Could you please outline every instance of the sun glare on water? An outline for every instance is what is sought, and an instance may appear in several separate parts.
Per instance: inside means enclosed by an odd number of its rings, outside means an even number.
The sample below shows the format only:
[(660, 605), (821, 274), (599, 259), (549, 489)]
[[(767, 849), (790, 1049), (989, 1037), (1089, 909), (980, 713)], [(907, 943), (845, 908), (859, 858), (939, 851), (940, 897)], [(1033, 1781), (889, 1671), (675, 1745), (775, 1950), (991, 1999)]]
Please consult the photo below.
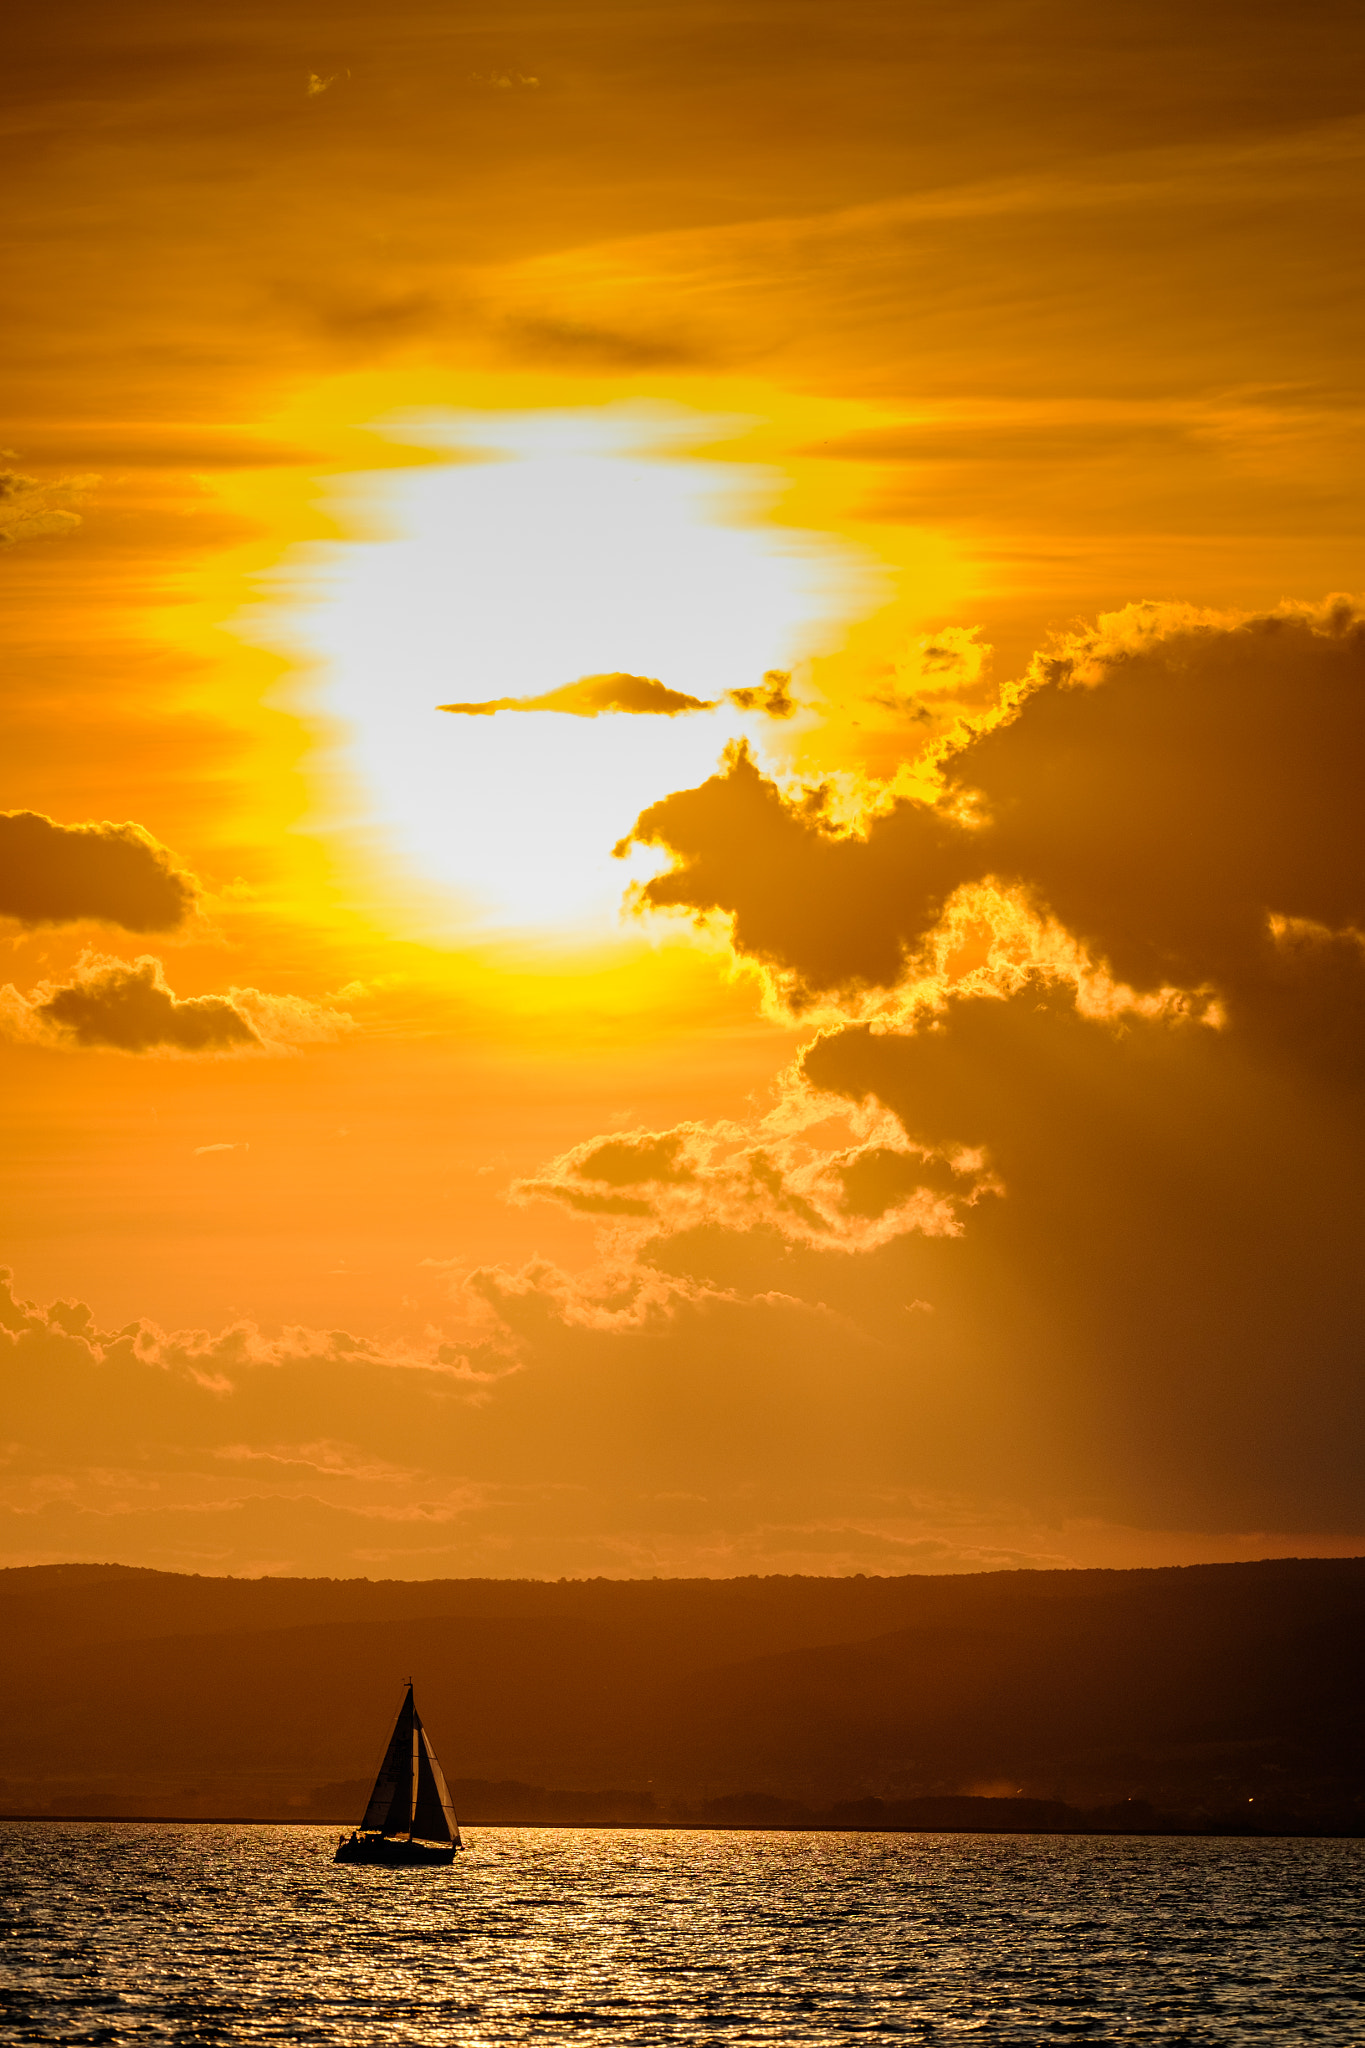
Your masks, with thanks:
[(760, 718), (729, 707), (677, 716), (503, 712), (481, 716), (441, 714), (438, 703), (540, 695), (586, 675), (627, 672), (710, 701), (810, 652), (819, 625), (845, 613), (861, 567), (838, 547), (759, 525), (754, 507), (770, 484), (756, 469), (687, 457), (684, 444), (715, 432), (715, 422), (616, 411), (428, 417), (385, 427), (394, 439), (451, 451), (450, 462), (347, 479), (343, 508), (386, 536), (315, 547), (289, 574), (291, 638), (321, 662), (323, 706), (349, 733), (349, 762), (367, 807), (363, 819), (422, 877), (452, 891), (459, 920), (489, 929), (574, 931), (613, 928), (630, 871), (610, 850), (650, 802), (710, 775), (728, 738), (759, 734)]

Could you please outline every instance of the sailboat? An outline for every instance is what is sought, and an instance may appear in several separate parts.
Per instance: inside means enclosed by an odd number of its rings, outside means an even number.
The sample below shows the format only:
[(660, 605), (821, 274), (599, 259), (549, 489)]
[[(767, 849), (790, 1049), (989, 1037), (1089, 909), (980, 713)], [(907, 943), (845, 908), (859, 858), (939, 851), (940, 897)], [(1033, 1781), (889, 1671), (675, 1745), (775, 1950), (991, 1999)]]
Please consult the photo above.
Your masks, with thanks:
[(405, 1698), (358, 1830), (339, 1842), (335, 1862), (395, 1866), (436, 1866), (452, 1864), (456, 1851), (464, 1847), (443, 1772), (415, 1706), (412, 1681), (408, 1682)]

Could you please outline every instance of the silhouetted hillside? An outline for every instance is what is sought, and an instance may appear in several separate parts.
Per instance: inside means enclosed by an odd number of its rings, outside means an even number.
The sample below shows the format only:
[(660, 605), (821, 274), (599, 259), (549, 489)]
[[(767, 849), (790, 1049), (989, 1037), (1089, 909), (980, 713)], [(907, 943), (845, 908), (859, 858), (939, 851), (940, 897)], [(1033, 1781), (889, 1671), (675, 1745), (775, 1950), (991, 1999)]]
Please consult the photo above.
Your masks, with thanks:
[[(0, 1705), (0, 1802), (10, 1811), (221, 1813), (352, 1818), (386, 1738), (404, 1678), (413, 1674), (426, 1721), (472, 1818), (589, 1821), (689, 1818), (714, 1824), (979, 1825), (921, 1818), (969, 1795), (1135, 1810), (1133, 1800), (1184, 1814), (1274, 1812), (1340, 1823), (1360, 1811), (1365, 1560), (1289, 1561), (1143, 1571), (1014, 1572), (938, 1578), (584, 1582), (223, 1580), (105, 1567), (41, 1567), (0, 1572), (0, 1611), (9, 1668)], [(1061, 1824), (1054, 1804), (1026, 1824)]]

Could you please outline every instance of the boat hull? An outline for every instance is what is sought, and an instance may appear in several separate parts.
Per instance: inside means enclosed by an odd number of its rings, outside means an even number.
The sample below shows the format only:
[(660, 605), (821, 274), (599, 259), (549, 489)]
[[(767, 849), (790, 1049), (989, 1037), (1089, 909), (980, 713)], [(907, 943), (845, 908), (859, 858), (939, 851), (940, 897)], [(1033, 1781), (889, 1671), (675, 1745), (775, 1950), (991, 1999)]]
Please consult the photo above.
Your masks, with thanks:
[(374, 1865), (384, 1867), (444, 1867), (452, 1864), (456, 1853), (456, 1844), (443, 1845), (378, 1836), (362, 1837), (357, 1835), (341, 1840), (333, 1861), (343, 1864)]

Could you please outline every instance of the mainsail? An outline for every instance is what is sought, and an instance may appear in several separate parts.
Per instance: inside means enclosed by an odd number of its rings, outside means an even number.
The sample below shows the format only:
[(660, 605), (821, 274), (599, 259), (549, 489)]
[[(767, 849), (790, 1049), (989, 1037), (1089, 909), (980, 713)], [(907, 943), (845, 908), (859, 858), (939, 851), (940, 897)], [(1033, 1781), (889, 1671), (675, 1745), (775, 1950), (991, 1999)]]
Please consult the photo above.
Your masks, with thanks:
[(411, 1682), (380, 1768), (361, 1825), (361, 1832), (462, 1846), (459, 1828), (441, 1767), (414, 1704)]

